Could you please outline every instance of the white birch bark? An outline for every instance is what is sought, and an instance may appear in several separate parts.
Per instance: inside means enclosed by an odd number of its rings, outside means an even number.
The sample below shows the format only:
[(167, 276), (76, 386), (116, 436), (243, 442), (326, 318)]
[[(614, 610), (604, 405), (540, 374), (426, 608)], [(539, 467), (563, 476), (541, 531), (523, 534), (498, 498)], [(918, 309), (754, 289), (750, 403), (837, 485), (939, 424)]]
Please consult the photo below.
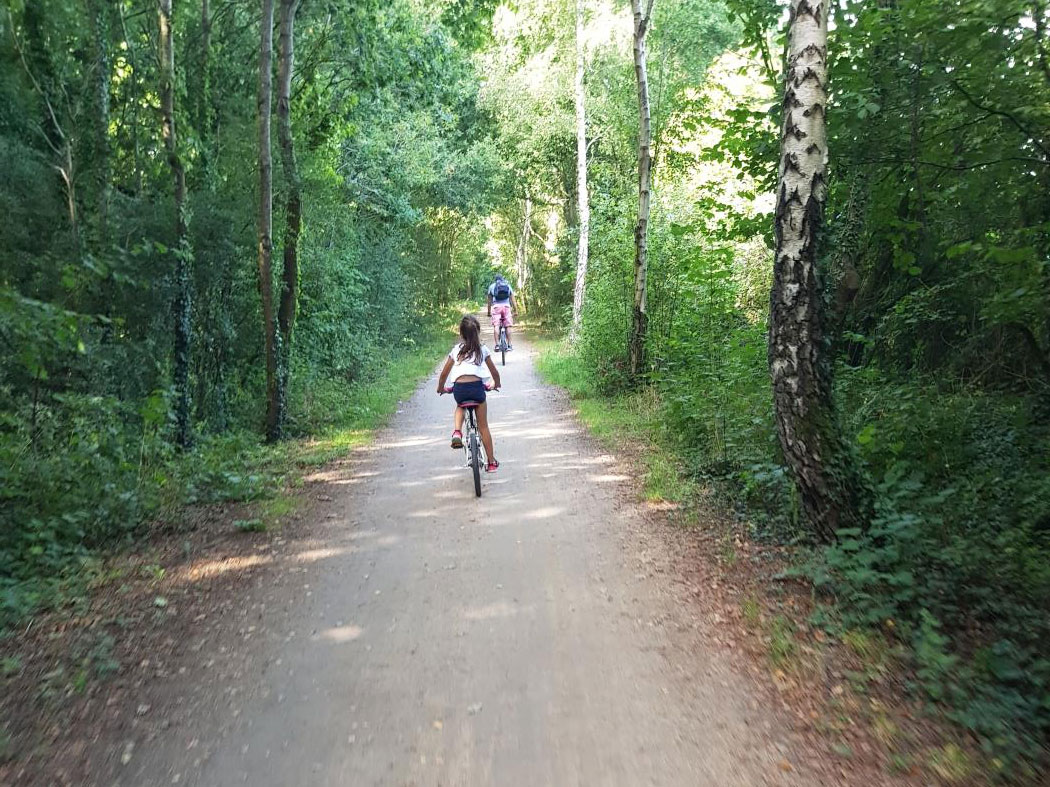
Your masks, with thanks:
[(773, 390), (775, 418), (781, 447), (798, 489), (801, 504), (816, 535), (824, 541), (834, 540), (837, 529), (865, 526), (863, 487), (842, 441), (832, 402), (830, 359), (826, 357), (823, 293), (817, 266), (818, 249), (826, 197), (827, 9), (826, 0), (791, 0), (787, 68), (785, 74), (781, 144), (775, 226), (776, 247), (770, 317), (768, 358)]
[(523, 216), (521, 232), (515, 255), (515, 268), (517, 283), (517, 290), (516, 299), (520, 309), (525, 309), (525, 301), (528, 296), (529, 279), (528, 256), (528, 241), (531, 230), (532, 216), (532, 205), (531, 196), (526, 186), (523, 208)]
[(646, 56), (646, 41), (654, 0), (649, 0), (643, 11), (642, 0), (631, 0), (634, 22), (634, 36), (633, 51), (639, 112), (638, 169), (639, 186), (638, 215), (635, 230), (635, 274), (633, 320), (629, 349), (631, 374), (636, 377), (641, 371), (644, 364), (644, 351), (647, 328), (647, 239), (650, 208), (652, 158), (651, 154), (652, 134)]
[(575, 0), (575, 31), (576, 65), (574, 86), (577, 152), (578, 246), (576, 276), (574, 288), (572, 325), (570, 333), (570, 344), (576, 344), (582, 323), (582, 311), (585, 294), (589, 249), (590, 216), (588, 182), (587, 159), (585, 75), (586, 55), (583, 37), (584, 27), (584, 13), (583, 0)]

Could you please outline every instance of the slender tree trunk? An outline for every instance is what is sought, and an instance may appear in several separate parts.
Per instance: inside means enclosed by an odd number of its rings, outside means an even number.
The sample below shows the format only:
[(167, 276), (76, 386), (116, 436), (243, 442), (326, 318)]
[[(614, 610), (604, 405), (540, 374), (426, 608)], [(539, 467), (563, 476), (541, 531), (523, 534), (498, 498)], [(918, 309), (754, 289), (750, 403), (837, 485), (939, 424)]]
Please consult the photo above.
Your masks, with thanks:
[(633, 377), (639, 375), (643, 369), (645, 358), (645, 344), (647, 329), (647, 239), (650, 208), (652, 159), (651, 154), (651, 123), (648, 82), (646, 67), (646, 39), (652, 12), (653, 0), (649, 0), (644, 12), (642, 6), (642, 0), (631, 0), (634, 19), (634, 43), (633, 48), (639, 112), (638, 168), (639, 188), (638, 213), (635, 231), (635, 273), (633, 319), (629, 348), (630, 370)]
[(211, 74), (211, 39), (212, 25), (209, 0), (201, 0), (201, 18), (200, 23), (201, 41), (199, 83), (198, 87), (196, 119), (198, 136), (201, 143), (201, 167), (205, 182), (209, 187), (213, 187), (213, 158), (211, 146), (212, 138)]
[(590, 215), (588, 183), (585, 90), (585, 78), (584, 15), (583, 0), (575, 0), (575, 30), (576, 64), (574, 87), (577, 145), (577, 193), (579, 226), (576, 277), (574, 288), (572, 325), (570, 333), (570, 344), (576, 344), (582, 323), (582, 311), (585, 294), (589, 249)]
[(277, 412), (277, 337), (275, 327), (272, 270), (272, 180), (271, 131), (273, 18), (273, 0), (262, 0), (262, 14), (260, 26), (260, 48), (258, 105), (260, 198), (258, 222), (258, 255), (259, 281), (263, 319), (266, 378), (266, 430), (268, 439), (272, 439), (272, 415)]
[[(76, 190), (76, 176), (73, 157), (73, 139), (63, 128), (48, 95), (54, 79), (50, 62), (46, 55), (46, 44), (41, 29), (43, 11), (32, 4), (28, 4), (25, 10), (24, 25), (29, 46), (28, 55), (16, 35), (17, 28), (10, 6), (7, 10), (9, 28), (17, 54), (28, 78), (47, 109), (47, 122), (41, 132), (46, 143), (55, 155), (57, 162), (53, 166), (62, 179), (73, 246), (80, 251), (80, 237)], [(35, 70), (40, 72), (40, 79), (35, 75)]]
[(189, 380), (192, 301), (190, 268), (192, 264), (192, 252), (189, 246), (185, 172), (179, 153), (174, 116), (174, 53), (172, 29), (172, 0), (158, 0), (159, 34), (158, 42), (161, 79), (160, 92), (163, 142), (173, 178), (176, 224), (174, 322), (174, 374), (176, 421), (176, 439), (179, 446), (185, 448), (192, 443)]
[(96, 119), (95, 158), (97, 197), (97, 216), (99, 240), (104, 243), (108, 235), (108, 215), (110, 196), (110, 149), (109, 136), (110, 114), (110, 90), (111, 64), (109, 54), (109, 31), (107, 5), (99, 0), (92, 0), (90, 10), (92, 17), (95, 50), (96, 90), (95, 103)]
[[(213, 195), (217, 187), (216, 168), (218, 157), (216, 113), (212, 88), (212, 32), (213, 26), (210, 0), (200, 0), (200, 55), (195, 115), (200, 152), (200, 182)], [(208, 334), (208, 355), (210, 363), (202, 365), (201, 395), (198, 406), (207, 410), (209, 423), (218, 432), (226, 431), (228, 425), (225, 345), (230, 339), (228, 328), (220, 328), (218, 323), (212, 320)], [(222, 284), (210, 293), (208, 309), (212, 314), (222, 314), (227, 307), (222, 294), (229, 285), (230, 266), (224, 259), (214, 271)], [(211, 398), (210, 407), (206, 398), (209, 393)], [(210, 375), (204, 373), (205, 368)]]
[(515, 255), (515, 267), (518, 291), (516, 297), (520, 308), (525, 309), (526, 299), (530, 297), (529, 288), (528, 243), (532, 219), (532, 203), (528, 188), (526, 188), (523, 209), (522, 229)]
[(63, 143), (60, 155), (60, 164), (55, 166), (62, 179), (65, 190), (67, 211), (73, 243), (77, 249), (81, 250), (81, 238), (80, 234), (76, 190), (76, 175), (72, 153), (73, 141), (68, 136), (63, 138)]
[[(134, 193), (136, 197), (140, 195), (142, 190), (142, 170), (139, 137), (138, 109), (140, 101), (140, 93), (136, 90), (134, 95), (129, 99), (131, 104), (131, 132), (134, 167), (133, 179), (134, 183)], [(140, 70), (136, 54), (136, 43), (129, 34), (123, 4), (118, 2), (118, 10), (124, 42), (127, 48), (127, 55), (131, 68), (132, 84), (139, 85)]]
[(290, 113), (291, 84), (294, 66), (294, 21), (300, 0), (280, 0), (278, 71), (278, 96), (277, 101), (278, 133), (283, 171), (287, 193), (281, 293), (278, 313), (279, 347), (276, 393), (268, 417), (268, 430), (270, 439), (280, 439), (283, 430), (290, 366), (292, 334), (296, 317), (299, 278), (298, 257), (298, 244), (302, 219), (301, 182), (296, 160)]
[(831, 361), (825, 334), (822, 290), (816, 261), (826, 196), (825, 174), (827, 158), (825, 116), (827, 97), (827, 4), (819, 0), (792, 0), (784, 93), (779, 178), (775, 222), (776, 252), (771, 302), (768, 357), (773, 389), (775, 417), (782, 450), (799, 492), (802, 507), (818, 539), (831, 542), (839, 528), (864, 527), (868, 520), (863, 486), (839, 430), (832, 399)]

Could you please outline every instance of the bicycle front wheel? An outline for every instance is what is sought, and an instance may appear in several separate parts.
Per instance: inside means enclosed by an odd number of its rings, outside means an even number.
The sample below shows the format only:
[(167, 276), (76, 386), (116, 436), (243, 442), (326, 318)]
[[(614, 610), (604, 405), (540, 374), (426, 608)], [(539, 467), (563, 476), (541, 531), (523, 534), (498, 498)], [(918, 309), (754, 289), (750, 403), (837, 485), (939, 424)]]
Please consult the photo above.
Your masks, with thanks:
[(475, 492), (477, 497), (481, 497), (481, 464), (480, 449), (477, 432), (472, 430), (469, 436), (469, 449), (471, 457), (471, 465), (474, 483)]

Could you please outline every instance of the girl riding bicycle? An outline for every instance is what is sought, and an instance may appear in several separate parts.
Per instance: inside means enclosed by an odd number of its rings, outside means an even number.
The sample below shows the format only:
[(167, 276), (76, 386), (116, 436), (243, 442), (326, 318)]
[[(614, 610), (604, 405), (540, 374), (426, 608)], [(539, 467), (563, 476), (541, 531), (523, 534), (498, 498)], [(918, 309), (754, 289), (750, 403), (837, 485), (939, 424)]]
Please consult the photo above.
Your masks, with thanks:
[(440, 395), (445, 393), (446, 380), (452, 379), (452, 392), (457, 403), (454, 415), (454, 428), (450, 445), (454, 450), (463, 448), (462, 431), (464, 412), (459, 403), (469, 401), (481, 403), (476, 408), (478, 426), (488, 459), (487, 472), (495, 472), (500, 465), (495, 459), (492, 439), (487, 419), (486, 386), (484, 380), (493, 379), (492, 389), (500, 389), (500, 376), (487, 347), (481, 344), (480, 334), (481, 330), (479, 321), (472, 314), (463, 317), (459, 325), (459, 331), (462, 341), (456, 344), (448, 355), (439, 376), (436, 392)]

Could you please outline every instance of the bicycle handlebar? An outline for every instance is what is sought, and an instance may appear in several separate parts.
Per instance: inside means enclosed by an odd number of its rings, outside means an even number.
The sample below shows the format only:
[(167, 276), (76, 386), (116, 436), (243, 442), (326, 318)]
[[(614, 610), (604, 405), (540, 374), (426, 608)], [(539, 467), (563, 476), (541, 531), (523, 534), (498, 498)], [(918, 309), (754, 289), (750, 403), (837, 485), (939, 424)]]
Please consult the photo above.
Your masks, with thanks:
[[(486, 384), (484, 389), (489, 392), (494, 391), (500, 391), (500, 388), (498, 387)], [(445, 387), (443, 391), (438, 392), (439, 395), (450, 394), (454, 391), (452, 387)]]

